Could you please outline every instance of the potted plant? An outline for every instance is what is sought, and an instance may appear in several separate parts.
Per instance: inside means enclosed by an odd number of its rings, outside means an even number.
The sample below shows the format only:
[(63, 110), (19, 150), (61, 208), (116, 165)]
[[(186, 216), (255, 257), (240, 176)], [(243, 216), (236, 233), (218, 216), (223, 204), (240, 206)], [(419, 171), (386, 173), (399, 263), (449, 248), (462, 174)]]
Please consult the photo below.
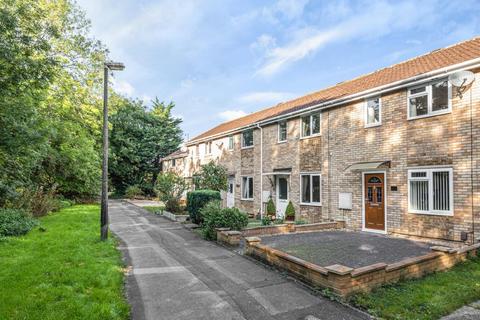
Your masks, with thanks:
[(289, 201), (288, 205), (287, 205), (285, 213), (285, 217), (286, 221), (294, 221), (295, 219), (295, 210), (293, 205), (291, 201)]

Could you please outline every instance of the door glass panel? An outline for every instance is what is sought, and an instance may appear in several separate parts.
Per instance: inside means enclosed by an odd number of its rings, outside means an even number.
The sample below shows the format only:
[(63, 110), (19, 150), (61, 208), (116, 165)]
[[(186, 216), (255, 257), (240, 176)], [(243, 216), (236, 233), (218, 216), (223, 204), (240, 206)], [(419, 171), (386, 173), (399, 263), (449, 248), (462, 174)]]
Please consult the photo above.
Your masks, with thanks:
[(376, 190), (377, 199), (377, 203), (381, 203), (382, 201), (382, 197), (383, 197), (382, 193), (382, 189), (381, 187), (377, 187)]
[(377, 177), (371, 177), (368, 181), (368, 183), (381, 183), (381, 180)]
[(233, 183), (229, 183), (229, 193), (233, 193)]
[(373, 187), (371, 187), (369, 186), (367, 190), (367, 198), (369, 202), (373, 202)]
[(288, 186), (287, 179), (285, 178), (279, 178), (278, 181), (278, 196), (280, 200), (287, 200), (288, 198)]

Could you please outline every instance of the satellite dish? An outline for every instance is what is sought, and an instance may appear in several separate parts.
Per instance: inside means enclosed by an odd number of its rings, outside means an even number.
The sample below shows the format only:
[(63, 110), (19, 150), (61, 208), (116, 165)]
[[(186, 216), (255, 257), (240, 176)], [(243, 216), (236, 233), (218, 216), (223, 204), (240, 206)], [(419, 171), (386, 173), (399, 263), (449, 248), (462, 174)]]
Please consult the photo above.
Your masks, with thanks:
[(469, 71), (460, 71), (449, 75), (448, 79), (451, 84), (457, 87), (462, 87), (470, 85), (475, 79), (475, 74)]

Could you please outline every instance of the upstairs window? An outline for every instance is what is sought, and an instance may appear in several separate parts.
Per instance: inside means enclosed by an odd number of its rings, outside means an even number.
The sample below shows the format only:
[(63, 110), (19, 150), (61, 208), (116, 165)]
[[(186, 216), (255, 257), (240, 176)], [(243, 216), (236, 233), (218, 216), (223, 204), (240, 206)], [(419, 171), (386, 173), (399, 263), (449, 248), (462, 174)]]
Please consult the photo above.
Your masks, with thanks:
[(254, 145), (253, 136), (253, 129), (249, 129), (242, 132), (242, 148), (246, 148), (251, 147)]
[(308, 116), (302, 117), (302, 137), (308, 137), (318, 135), (320, 134), (320, 113), (316, 113)]
[(205, 145), (205, 154), (211, 154), (212, 152), (212, 142), (210, 141), (208, 142), (206, 142)]
[(283, 142), (287, 141), (287, 122), (285, 121), (283, 122), (279, 122), (278, 125), (278, 142)]
[(447, 113), (451, 111), (451, 88), (447, 79), (442, 79), (442, 80), (429, 83), (425, 85), (415, 87), (408, 90), (408, 118), (412, 119), (430, 116)]
[(242, 177), (242, 200), (253, 200), (253, 177), (249, 177), (245, 176), (246, 177)]
[(172, 166), (173, 167), (177, 166), (176, 165), (176, 159), (173, 159), (171, 160)]
[(233, 150), (234, 148), (234, 138), (233, 136), (229, 136), (228, 139), (228, 150)]
[(381, 102), (380, 97), (375, 97), (377, 98), (371, 98), (366, 100), (365, 103), (365, 127), (368, 127), (377, 126), (381, 124)]
[(433, 214), (442, 215), (453, 215), (453, 170), (450, 168), (433, 168), (431, 169), (421, 169), (409, 170), (408, 175), (409, 185), (409, 211), (413, 213)]

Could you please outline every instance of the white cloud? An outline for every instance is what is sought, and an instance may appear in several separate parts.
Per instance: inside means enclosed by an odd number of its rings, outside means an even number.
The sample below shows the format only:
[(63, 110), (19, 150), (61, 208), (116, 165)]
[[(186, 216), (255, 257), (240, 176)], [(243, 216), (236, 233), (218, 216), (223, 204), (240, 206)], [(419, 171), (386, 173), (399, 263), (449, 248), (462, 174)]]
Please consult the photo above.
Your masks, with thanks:
[(276, 46), (276, 39), (270, 35), (266, 34), (262, 34), (252, 43), (250, 45), (250, 49), (254, 51), (264, 51)]
[(227, 110), (219, 113), (219, 117), (227, 121), (236, 119), (244, 116), (248, 114), (241, 110)]
[(114, 78), (112, 78), (112, 83), (114, 88), (117, 93), (124, 95), (128, 97), (132, 97), (133, 96), (135, 92), (135, 88), (128, 82), (124, 80), (118, 80)]
[(361, 12), (353, 12), (345, 19), (334, 27), (321, 30), (309, 27), (299, 31), (292, 41), (283, 46), (274, 48), (268, 51), (265, 57), (265, 63), (256, 71), (255, 75), (268, 76), (275, 74), (295, 62), (302, 59), (335, 42), (349, 40), (353, 38), (367, 39), (371, 40), (390, 33), (393, 31), (403, 30), (432, 22), (436, 16), (433, 5), (428, 1), (422, 2), (410, 1), (408, 2), (397, 3), (375, 2), (367, 7), (363, 7)]
[(245, 104), (268, 104), (279, 103), (286, 100), (292, 99), (295, 95), (289, 92), (282, 92), (266, 91), (264, 92), (254, 92), (242, 95), (238, 98), (238, 102)]

